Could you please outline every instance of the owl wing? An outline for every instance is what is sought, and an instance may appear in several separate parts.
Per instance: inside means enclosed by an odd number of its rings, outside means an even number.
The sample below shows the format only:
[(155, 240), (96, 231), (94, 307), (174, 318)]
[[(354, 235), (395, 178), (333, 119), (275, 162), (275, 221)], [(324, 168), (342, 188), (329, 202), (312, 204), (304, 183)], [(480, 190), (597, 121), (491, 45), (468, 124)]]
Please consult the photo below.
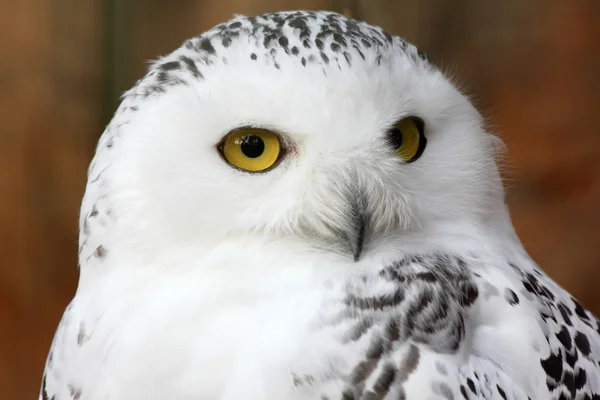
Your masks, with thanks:
[(365, 343), (357, 358), (345, 360), (348, 367), (329, 373), (342, 378), (344, 383), (325, 385), (320, 397), (326, 399), (489, 399), (597, 399), (600, 392), (598, 363), (599, 349), (598, 321), (575, 300), (532, 264), (520, 267), (506, 260), (456, 256), (447, 254), (427, 254), (407, 257), (376, 272), (367, 274), (348, 286), (345, 302), (350, 328), (340, 336), (351, 354), (356, 354), (358, 343)]
[(517, 286), (523, 299), (533, 305), (537, 311), (536, 320), (543, 332), (548, 351), (545, 358), (538, 360), (546, 375), (546, 385), (553, 398), (562, 399), (600, 399), (600, 323), (596, 317), (582, 306), (578, 301), (544, 273), (536, 267), (526, 269), (520, 264), (508, 263), (518, 280)]

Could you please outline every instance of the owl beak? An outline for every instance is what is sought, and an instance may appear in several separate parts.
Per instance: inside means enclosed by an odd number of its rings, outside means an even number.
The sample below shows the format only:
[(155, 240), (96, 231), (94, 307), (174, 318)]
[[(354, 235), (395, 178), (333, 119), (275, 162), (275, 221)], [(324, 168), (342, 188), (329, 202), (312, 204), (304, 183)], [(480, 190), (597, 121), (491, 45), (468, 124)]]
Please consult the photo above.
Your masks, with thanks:
[(364, 220), (356, 221), (359, 225), (355, 233), (355, 239), (351, 243), (352, 248), (353, 252), (353, 258), (355, 262), (359, 261), (363, 249), (365, 228)]
[(363, 193), (359, 192), (351, 195), (350, 206), (351, 213), (350, 220), (350, 231), (347, 233), (349, 244), (352, 250), (353, 258), (356, 263), (359, 260), (363, 250), (368, 222), (368, 218), (366, 208), (366, 197)]

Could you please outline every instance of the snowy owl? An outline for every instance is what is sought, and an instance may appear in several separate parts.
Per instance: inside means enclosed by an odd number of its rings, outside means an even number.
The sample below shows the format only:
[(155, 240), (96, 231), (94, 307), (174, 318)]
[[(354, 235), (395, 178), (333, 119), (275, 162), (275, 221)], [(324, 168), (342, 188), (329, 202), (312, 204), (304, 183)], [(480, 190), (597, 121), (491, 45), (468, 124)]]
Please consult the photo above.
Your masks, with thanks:
[(484, 130), (479, 112), (415, 46), (376, 27), (330, 12), (281, 12), (254, 17), (238, 16), (193, 39), (153, 64), (146, 76), (126, 93), (118, 110), (99, 141), (81, 208), (78, 288), (57, 329), (42, 379), (40, 399), (343, 400), (407, 399), (600, 399), (600, 332), (597, 319), (534, 264), (525, 252), (512, 227), (497, 166), (498, 140)]

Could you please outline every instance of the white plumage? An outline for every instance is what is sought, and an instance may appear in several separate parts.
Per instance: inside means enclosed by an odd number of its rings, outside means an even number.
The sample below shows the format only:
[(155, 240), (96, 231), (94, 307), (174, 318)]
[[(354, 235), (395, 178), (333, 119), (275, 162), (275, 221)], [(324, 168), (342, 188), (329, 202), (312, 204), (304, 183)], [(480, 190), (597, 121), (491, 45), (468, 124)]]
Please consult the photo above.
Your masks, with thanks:
[[(598, 320), (540, 270), (526, 254), (512, 228), (495, 159), (499, 141), (484, 131), (481, 117), (466, 98), (413, 46), (374, 27), (328, 12), (284, 12), (249, 18), (239, 16), (194, 39), (154, 64), (147, 75), (130, 90), (99, 142), (80, 213), (80, 285), (60, 324), (47, 361), (40, 399), (345, 399), (600, 399)], [(265, 165), (269, 150), (278, 161)]]

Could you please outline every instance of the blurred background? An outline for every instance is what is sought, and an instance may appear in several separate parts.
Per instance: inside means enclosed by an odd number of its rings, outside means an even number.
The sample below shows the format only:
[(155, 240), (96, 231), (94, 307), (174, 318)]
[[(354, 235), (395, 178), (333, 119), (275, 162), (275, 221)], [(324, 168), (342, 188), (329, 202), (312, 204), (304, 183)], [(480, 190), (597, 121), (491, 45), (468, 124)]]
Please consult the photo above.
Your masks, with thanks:
[(77, 214), (86, 181), (86, 171), (97, 140), (118, 103), (118, 96), (146, 71), (145, 61), (170, 52), (191, 36), (197, 35), (237, 13), (250, 14), (296, 9), (329, 9), (378, 25), (417, 44), (440, 67), (454, 77), (488, 119), (490, 129), (503, 138), (509, 150), (504, 173), (516, 228), (530, 254), (546, 271), (596, 313), (600, 312), (600, 0), (525, 0), (278, 0), (0, 0), (0, 397), (7, 399), (31, 399), (37, 396), (45, 358), (61, 314), (75, 292), (77, 281)]

